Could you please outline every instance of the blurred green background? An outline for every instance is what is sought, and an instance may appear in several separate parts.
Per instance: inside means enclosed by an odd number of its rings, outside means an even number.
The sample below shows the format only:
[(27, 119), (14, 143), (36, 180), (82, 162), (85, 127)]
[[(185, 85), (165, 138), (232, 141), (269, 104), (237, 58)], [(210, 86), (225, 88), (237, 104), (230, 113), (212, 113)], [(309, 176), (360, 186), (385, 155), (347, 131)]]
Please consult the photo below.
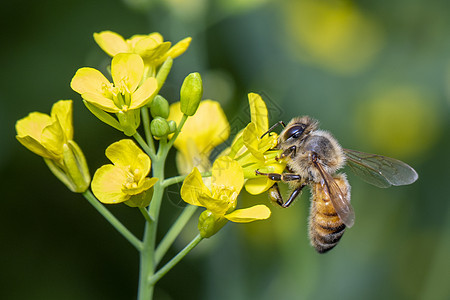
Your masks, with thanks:
[[(184, 76), (196, 70), (202, 74), (205, 87), (204, 97), (220, 101), (235, 133), (248, 121), (247, 92), (262, 94), (270, 109), (270, 123), (306, 114), (319, 119), (323, 129), (330, 130), (344, 147), (388, 155), (406, 161), (418, 171), (421, 178), (412, 186), (378, 189), (349, 174), (357, 224), (346, 233), (338, 246), (326, 255), (316, 254), (306, 237), (309, 196), (306, 191), (289, 210), (273, 207), (271, 220), (244, 225), (229, 224), (213, 238), (204, 241), (157, 285), (155, 299), (450, 299), (450, 213), (449, 198), (450, 17), (449, 2), (444, 0), (346, 1), (195, 0), (191, 1), (103, 0), (33, 1), (21, 0), (2, 3), (1, 15), (2, 45), (0, 126), (0, 166), (2, 207), (0, 211), (0, 299), (132, 299), (136, 297), (139, 254), (79, 195), (70, 193), (49, 171), (42, 160), (15, 141), (15, 121), (34, 111), (49, 113), (52, 104), (60, 99), (74, 99), (75, 138), (87, 157), (92, 172), (106, 162), (103, 149), (123, 136), (90, 114), (68, 84), (76, 70), (84, 65), (103, 69), (109, 60), (93, 41), (92, 33), (111, 29), (126, 37), (157, 31), (173, 43), (189, 35), (194, 39), (187, 52), (178, 58), (162, 92), (170, 101), (175, 102)], [(168, 191), (162, 212), (161, 236), (182, 209), (176, 186)], [(142, 235), (143, 221), (139, 211), (120, 205), (108, 207), (138, 235)], [(195, 235), (197, 223), (194, 219), (170, 253), (175, 254)], [(266, 194), (256, 198), (244, 193), (241, 198), (243, 205), (267, 202)], [(176, 165), (168, 163), (167, 175), (176, 175)]]

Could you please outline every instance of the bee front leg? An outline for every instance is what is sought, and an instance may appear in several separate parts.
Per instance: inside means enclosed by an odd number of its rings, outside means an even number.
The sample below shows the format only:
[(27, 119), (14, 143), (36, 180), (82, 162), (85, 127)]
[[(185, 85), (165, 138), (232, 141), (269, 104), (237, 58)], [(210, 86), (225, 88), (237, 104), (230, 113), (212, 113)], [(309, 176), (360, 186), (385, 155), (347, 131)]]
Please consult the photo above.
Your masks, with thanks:
[[(272, 201), (285, 208), (291, 205), (295, 199), (301, 192), (301, 191), (306, 184), (303, 184), (293, 190), (286, 202), (284, 202), (283, 198), (279, 190), (278, 184), (274, 182), (274, 184), (269, 190), (269, 197)], [(294, 181), (299, 181), (302, 179), (300, 175), (293, 173), (281, 173), (283, 174), (275, 173), (263, 173), (256, 169), (255, 174), (260, 175), (266, 176), (270, 179), (274, 181), (281, 181), (285, 182)]]
[(255, 170), (256, 175), (261, 175), (266, 176), (270, 179), (274, 181), (281, 181), (285, 182), (292, 181), (299, 181), (301, 180), (301, 176), (297, 174), (293, 173), (281, 173), (283, 174), (275, 173), (263, 173), (258, 170)]

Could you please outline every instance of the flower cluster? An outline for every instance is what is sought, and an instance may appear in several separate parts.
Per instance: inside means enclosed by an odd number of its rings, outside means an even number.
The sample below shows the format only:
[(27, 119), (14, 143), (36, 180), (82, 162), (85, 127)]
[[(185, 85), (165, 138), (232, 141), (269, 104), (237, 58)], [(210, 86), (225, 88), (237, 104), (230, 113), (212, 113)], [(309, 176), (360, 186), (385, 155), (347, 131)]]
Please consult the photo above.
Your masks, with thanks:
[[(173, 46), (158, 33), (139, 35), (126, 39), (114, 32), (105, 31), (93, 34), (95, 41), (111, 58), (108, 75), (90, 67), (83, 67), (77, 70), (70, 83), (71, 89), (80, 94), (86, 107), (101, 121), (124, 133), (128, 137), (113, 143), (106, 148), (105, 154), (111, 163), (103, 165), (95, 171), (92, 181), (83, 152), (73, 139), (72, 100), (61, 100), (53, 105), (50, 115), (34, 112), (16, 122), (17, 140), (31, 151), (43, 157), (50, 170), (72, 191), (80, 193), (132, 244), (141, 252), (141, 266), (145, 266), (147, 274), (141, 274), (139, 295), (146, 299), (156, 281), (202, 239), (213, 236), (228, 222), (245, 223), (269, 218), (272, 212), (266, 205), (258, 204), (245, 208), (239, 207), (238, 197), (244, 187), (251, 194), (261, 194), (274, 183), (265, 176), (257, 177), (255, 171), (259, 169), (264, 172), (282, 172), (286, 164), (275, 160), (280, 151), (274, 150), (277, 143), (277, 134), (268, 132), (268, 113), (265, 103), (259, 95), (251, 93), (249, 99), (251, 122), (233, 138), (232, 144), (212, 161), (210, 155), (216, 147), (229, 139), (230, 126), (219, 102), (209, 99), (203, 100), (203, 83), (199, 73), (190, 73), (185, 79), (180, 89), (180, 97), (171, 104), (159, 93), (172, 67), (173, 59), (184, 53), (190, 44), (191, 38), (186, 38)], [(190, 244), (158, 272), (153, 273), (166, 244), (171, 244), (164, 238), (160, 246), (155, 250), (156, 228), (165, 189), (170, 185), (183, 181), (180, 193), (181, 197), (188, 205), (185, 211), (190, 211), (197, 206), (206, 208), (198, 218), (199, 233)], [(139, 209), (147, 222), (143, 239), (139, 240), (101, 204), (125, 204)], [(165, 163), (172, 145), (177, 149), (176, 162), (180, 176), (164, 179)], [(168, 236), (169, 241), (175, 232), (182, 232), (177, 221)], [(146, 139), (139, 134), (138, 129), (141, 125)]]

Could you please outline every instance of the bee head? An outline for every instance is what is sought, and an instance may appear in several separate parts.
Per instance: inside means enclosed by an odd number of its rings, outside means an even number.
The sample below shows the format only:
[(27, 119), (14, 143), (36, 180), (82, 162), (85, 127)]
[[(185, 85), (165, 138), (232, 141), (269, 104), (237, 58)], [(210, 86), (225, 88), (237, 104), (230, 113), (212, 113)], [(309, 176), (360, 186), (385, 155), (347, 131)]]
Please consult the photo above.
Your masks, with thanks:
[(302, 139), (312, 131), (318, 128), (318, 121), (313, 119), (308, 116), (293, 118), (288, 124), (285, 128), (280, 134), (280, 142), (293, 142)]

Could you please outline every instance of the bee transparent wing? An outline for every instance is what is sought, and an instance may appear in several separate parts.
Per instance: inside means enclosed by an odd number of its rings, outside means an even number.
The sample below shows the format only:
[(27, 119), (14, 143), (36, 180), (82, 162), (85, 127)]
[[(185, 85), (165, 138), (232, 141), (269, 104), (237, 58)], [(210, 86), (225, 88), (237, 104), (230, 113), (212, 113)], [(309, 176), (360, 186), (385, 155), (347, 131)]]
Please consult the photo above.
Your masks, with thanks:
[(316, 162), (315, 161), (315, 165), (319, 171), (322, 177), (324, 185), (325, 185), (332, 204), (338, 215), (344, 224), (349, 228), (353, 226), (355, 218), (355, 214), (353, 209), (348, 199), (342, 192), (340, 188), (331, 175), (324, 169), (320, 163)]
[(343, 149), (347, 159), (347, 164), (353, 172), (359, 176), (365, 181), (378, 187), (385, 188), (392, 186), (407, 185), (415, 182), (418, 178), (417, 172), (407, 164), (396, 159), (379, 155), (367, 153), (349, 149)]

